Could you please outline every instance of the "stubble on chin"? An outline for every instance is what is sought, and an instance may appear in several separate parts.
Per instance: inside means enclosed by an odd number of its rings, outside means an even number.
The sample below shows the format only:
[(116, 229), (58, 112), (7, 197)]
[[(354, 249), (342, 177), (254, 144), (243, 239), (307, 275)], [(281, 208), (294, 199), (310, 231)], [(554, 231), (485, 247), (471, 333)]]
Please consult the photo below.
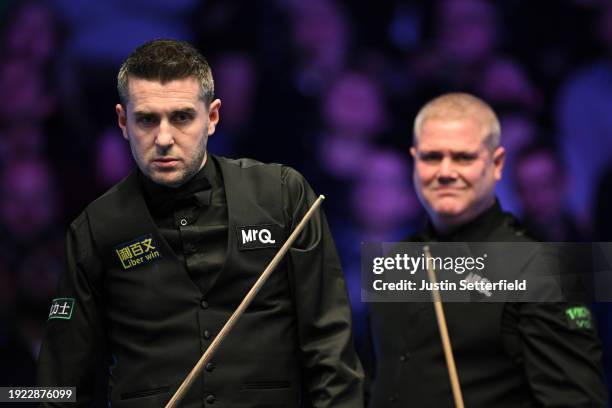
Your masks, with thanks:
[(184, 184), (186, 179), (184, 170), (180, 169), (171, 172), (167, 171), (166, 172), (157, 170), (149, 169), (148, 178), (155, 183), (167, 187), (176, 188)]

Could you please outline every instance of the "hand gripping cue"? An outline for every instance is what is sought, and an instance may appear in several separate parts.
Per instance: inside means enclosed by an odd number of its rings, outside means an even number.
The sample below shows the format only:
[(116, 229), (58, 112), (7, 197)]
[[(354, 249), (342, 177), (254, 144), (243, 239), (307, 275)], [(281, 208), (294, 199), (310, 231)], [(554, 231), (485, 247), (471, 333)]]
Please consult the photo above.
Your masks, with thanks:
[(446, 322), (440, 294), (436, 286), (437, 281), (433, 267), (433, 263), (429, 261), (431, 255), (429, 246), (423, 246), (429, 279), (433, 287), (432, 294), (438, 326), (442, 342), (451, 384), (455, 407), (460, 408), (464, 408), (464, 404), (451, 344)]
[(175, 408), (182, 399), (191, 386), (193, 382), (236, 323), (239, 318), (247, 308), (262, 286), (266, 281), (306, 225), (309, 220), (325, 198), (321, 194), (306, 213), (300, 222), (280, 249), (246, 295), (240, 304), (219, 332), (203, 355), (182, 383), (165, 407), (166, 408)]

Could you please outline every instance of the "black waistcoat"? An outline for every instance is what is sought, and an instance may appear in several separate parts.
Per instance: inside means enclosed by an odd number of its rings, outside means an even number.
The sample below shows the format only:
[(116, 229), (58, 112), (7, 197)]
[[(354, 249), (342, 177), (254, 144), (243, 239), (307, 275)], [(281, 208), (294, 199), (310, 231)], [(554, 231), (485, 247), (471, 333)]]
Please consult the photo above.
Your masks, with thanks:
[[(454, 408), (450, 381), (436, 320), (433, 303), (370, 303), (373, 340), (377, 361), (376, 374), (369, 406), (373, 408), (393, 407), (436, 408)], [(507, 331), (512, 328), (511, 315), (504, 303), (445, 303), (443, 306), (466, 407), (530, 407), (533, 402), (522, 364), (517, 333)], [(502, 212), (497, 203), (491, 210), (466, 232), (453, 239), (442, 240), (503, 242), (508, 241), (530, 241), (511, 216)], [(409, 241), (420, 241), (437, 240), (425, 234), (409, 238)]]
[[(219, 276), (204, 295), (190, 278), (188, 273), (159, 232), (148, 211), (135, 172), (87, 208), (97, 252), (106, 265), (105, 286), (105, 308), (108, 339), (113, 358), (110, 379), (112, 405), (118, 407), (142, 407), (163, 406), (197, 361), (271, 259), (283, 241), (278, 239), (273, 247), (239, 249), (240, 226), (273, 226), (286, 237), (287, 233), (282, 207), (280, 166), (263, 164), (248, 160), (219, 159), (228, 205), (228, 237), (227, 258)], [(214, 407), (277, 406), (297, 407), (299, 403), (299, 371), (297, 337), (293, 305), (285, 269), (281, 263), (258, 295), (197, 381), (181, 406), (189, 407), (204, 406), (214, 403)], [(141, 263), (131, 267), (129, 258)]]

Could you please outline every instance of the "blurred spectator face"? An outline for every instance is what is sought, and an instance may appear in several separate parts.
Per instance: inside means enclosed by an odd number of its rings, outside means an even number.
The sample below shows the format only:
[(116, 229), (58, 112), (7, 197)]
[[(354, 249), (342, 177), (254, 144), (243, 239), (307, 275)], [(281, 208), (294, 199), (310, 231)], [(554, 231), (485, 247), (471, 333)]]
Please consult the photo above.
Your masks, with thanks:
[(56, 219), (58, 209), (57, 196), (55, 192), (55, 186), (48, 167), (44, 163), (34, 160), (14, 161), (3, 173), (2, 194), (0, 203), (1, 219), (11, 235), (21, 241), (25, 241), (34, 239), (50, 229)]
[(475, 63), (490, 53), (494, 46), (496, 39), (496, 34), (493, 8), (490, 4), (482, 0), (444, 0), (440, 4), (437, 26), (439, 30), (438, 35), (439, 46), (441, 50), (449, 58), (460, 63)]
[(515, 171), (517, 187), (525, 213), (537, 220), (543, 220), (556, 217), (562, 212), (562, 207), (565, 185), (565, 177), (562, 169), (552, 152), (542, 149), (523, 157), (517, 162)]
[(0, 131), (0, 157), (6, 163), (17, 158), (29, 158), (38, 157), (43, 151), (45, 140), (42, 127), (38, 124), (27, 122), (18, 122)]
[(325, 101), (324, 114), (329, 127), (335, 132), (342, 136), (362, 138), (373, 137), (379, 133), (384, 120), (384, 111), (382, 98), (376, 84), (368, 78), (360, 74), (348, 73), (340, 77), (332, 86)]
[(399, 227), (405, 222), (416, 219), (421, 213), (419, 204), (409, 182), (410, 169), (407, 162), (399, 155), (389, 152), (372, 152), (362, 164), (362, 173), (355, 186), (353, 194), (353, 206), (356, 218), (361, 226), (367, 229), (386, 229)]
[(250, 117), (256, 85), (256, 76), (254, 63), (248, 55), (241, 53), (232, 53), (221, 56), (215, 63), (215, 86), (218, 94), (222, 95), (223, 103), (223, 126), (230, 128), (238, 128), (244, 125)]
[(335, 72), (344, 59), (348, 36), (346, 19), (333, 0), (311, 0), (295, 2), (293, 10), (294, 24), (294, 39), (297, 47), (300, 52), (300, 58), (306, 66), (314, 66)]
[(367, 143), (363, 143), (361, 140), (341, 137), (332, 137), (328, 134), (324, 134), (318, 147), (320, 159), (319, 164), (329, 175), (347, 182), (351, 181), (361, 173), (363, 160), (370, 154), (372, 147)]
[(484, 140), (489, 129), (480, 120), (470, 117), (459, 119), (427, 119), (422, 123), (417, 143), (411, 150), (415, 161), (414, 184), (421, 202), (436, 225), (445, 227), (460, 225), (470, 221), (487, 208), (494, 203), (495, 183), (501, 179), (504, 157), (504, 149), (500, 146), (492, 153)]
[(38, 121), (42, 120), (50, 114), (54, 108), (54, 101), (52, 96), (48, 94), (44, 87), (44, 81), (41, 68), (22, 58), (12, 58), (4, 60), (0, 66), (0, 118), (6, 122), (29, 121)]
[(52, 54), (57, 47), (58, 33), (55, 18), (51, 10), (43, 4), (33, 1), (29, 1), (24, 3), (16, 10), (15, 14), (5, 35), (7, 50), (14, 55), (19, 55), (33, 62), (38, 63), (46, 61)]
[(512, 156), (526, 146), (534, 142), (536, 137), (536, 126), (531, 118), (523, 114), (517, 113), (512, 113), (510, 114), (500, 115), (500, 123), (503, 130), (504, 147), (505, 147), (507, 156)]
[(133, 166), (129, 148), (121, 136), (121, 134), (116, 128), (109, 128), (102, 132), (98, 139), (96, 149), (96, 177), (99, 184), (103, 187), (109, 187), (115, 184), (125, 177), (131, 170)]
[(487, 65), (482, 75), (480, 82), (478, 86), (480, 95), (491, 103), (496, 104), (516, 105), (521, 107), (535, 109), (539, 108), (539, 103), (540, 95), (530, 81), (525, 71), (515, 62), (509, 59), (500, 58), (496, 58)]

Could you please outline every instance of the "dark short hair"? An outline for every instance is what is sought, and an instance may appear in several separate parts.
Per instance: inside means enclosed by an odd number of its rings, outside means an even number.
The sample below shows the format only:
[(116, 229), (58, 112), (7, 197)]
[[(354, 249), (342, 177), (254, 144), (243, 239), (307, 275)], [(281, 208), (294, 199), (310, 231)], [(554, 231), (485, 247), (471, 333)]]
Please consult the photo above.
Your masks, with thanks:
[(183, 41), (160, 39), (148, 42), (135, 49), (122, 64), (119, 71), (117, 81), (117, 89), (121, 103), (125, 106), (128, 101), (128, 78), (132, 77), (150, 80), (157, 80), (163, 83), (173, 80), (193, 77), (197, 79), (200, 85), (200, 97), (208, 107), (214, 98), (214, 84), (210, 67), (208, 63), (201, 53), (188, 43)]

